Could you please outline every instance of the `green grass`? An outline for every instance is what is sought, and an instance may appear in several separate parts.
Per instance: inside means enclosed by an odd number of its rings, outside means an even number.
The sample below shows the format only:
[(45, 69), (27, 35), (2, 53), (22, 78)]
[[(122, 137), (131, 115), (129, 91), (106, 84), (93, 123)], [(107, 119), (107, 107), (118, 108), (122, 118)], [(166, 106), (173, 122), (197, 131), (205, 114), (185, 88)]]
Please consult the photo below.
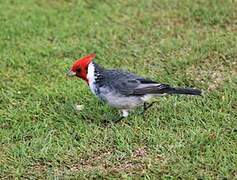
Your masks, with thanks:
[[(237, 34), (237, 2), (232, 0), (197, 0), (193, 1), (179, 0), (113, 0), (87, 0), (83, 1), (69, 0), (14, 0), (10, 1), (0, 0), (0, 120), (0, 178), (76, 178), (102, 177), (137, 178), (142, 177), (154, 179), (158, 177), (166, 179), (175, 178), (196, 179), (237, 178)], [(74, 60), (92, 52), (97, 52), (96, 62), (108, 68), (122, 68), (158, 81), (176, 86), (194, 86), (204, 90), (204, 97), (171, 96), (158, 99), (159, 103), (147, 112), (145, 121), (140, 115), (132, 115), (122, 122), (105, 128), (102, 121), (117, 116), (117, 111), (99, 102), (92, 94), (85, 83), (75, 78), (69, 79), (65, 74)], [(85, 105), (84, 111), (75, 111), (75, 104)]]

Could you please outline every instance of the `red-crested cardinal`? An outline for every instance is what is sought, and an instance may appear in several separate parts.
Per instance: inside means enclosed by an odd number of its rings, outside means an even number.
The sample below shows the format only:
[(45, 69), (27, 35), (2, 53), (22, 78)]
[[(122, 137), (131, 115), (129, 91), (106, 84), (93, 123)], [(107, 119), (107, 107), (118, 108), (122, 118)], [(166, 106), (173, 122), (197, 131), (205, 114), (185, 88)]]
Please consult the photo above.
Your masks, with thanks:
[(135, 75), (135, 74), (115, 69), (111, 70), (105, 69), (100, 66), (92, 61), (96, 55), (94, 54), (90, 54), (80, 59), (75, 61), (71, 68), (66, 75), (72, 76), (76, 76), (84, 80), (89, 86), (92, 92), (101, 100), (118, 109), (122, 111), (122, 116), (118, 119), (120, 120), (124, 117), (128, 117), (129, 111), (139, 106), (144, 105), (144, 111), (148, 109), (152, 104), (148, 105), (147, 103), (153, 98), (157, 96), (167, 95), (174, 94), (197, 95), (201, 95), (201, 90), (189, 88), (183, 88), (171, 87), (170, 85), (166, 84), (159, 83), (152, 80)]

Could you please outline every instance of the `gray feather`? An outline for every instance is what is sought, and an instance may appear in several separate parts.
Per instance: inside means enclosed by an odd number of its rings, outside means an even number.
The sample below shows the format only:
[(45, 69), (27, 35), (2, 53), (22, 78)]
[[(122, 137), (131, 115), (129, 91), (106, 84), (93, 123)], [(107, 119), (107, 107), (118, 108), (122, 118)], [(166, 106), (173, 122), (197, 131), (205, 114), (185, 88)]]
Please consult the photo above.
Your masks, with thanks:
[(119, 70), (107, 70), (99, 68), (101, 72), (97, 74), (98, 78), (97, 77), (96, 81), (99, 87), (109, 87), (109, 89), (116, 91), (120, 94), (127, 96), (132, 95), (139, 95), (141, 96), (145, 94), (150, 93), (158, 88), (162, 89), (163, 87), (158, 83), (149, 79), (144, 78), (136, 75), (135, 74)]
[(114, 91), (118, 93), (119, 94), (126, 96), (143, 96), (149, 94), (183, 94), (196, 95), (200, 95), (201, 91), (199, 90), (194, 89), (190, 88), (174, 88), (167, 84), (161, 84), (152, 80), (146, 78), (140, 77), (132, 73), (127, 72), (119, 70), (107, 70), (102, 68), (96, 64), (95, 65), (97, 70), (98, 70), (97, 74), (97, 78), (96, 81), (99, 87), (106, 87), (112, 91)]

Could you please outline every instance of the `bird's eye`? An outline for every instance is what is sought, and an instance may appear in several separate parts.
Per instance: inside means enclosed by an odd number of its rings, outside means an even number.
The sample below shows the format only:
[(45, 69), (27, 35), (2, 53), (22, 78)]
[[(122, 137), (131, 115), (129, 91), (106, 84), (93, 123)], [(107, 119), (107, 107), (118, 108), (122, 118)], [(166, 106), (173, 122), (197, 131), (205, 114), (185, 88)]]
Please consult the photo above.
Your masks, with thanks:
[(78, 73), (80, 73), (81, 69), (79, 68), (75, 71)]

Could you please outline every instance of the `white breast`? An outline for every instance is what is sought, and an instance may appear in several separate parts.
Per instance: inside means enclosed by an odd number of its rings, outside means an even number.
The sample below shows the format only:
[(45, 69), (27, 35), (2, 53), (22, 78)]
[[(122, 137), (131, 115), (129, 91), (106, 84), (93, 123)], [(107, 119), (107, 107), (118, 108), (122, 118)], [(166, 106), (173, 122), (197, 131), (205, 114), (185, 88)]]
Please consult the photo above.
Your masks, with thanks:
[(88, 65), (87, 77), (89, 85), (90, 88), (93, 93), (95, 94), (95, 76), (94, 71), (95, 73), (95, 68), (92, 62)]

